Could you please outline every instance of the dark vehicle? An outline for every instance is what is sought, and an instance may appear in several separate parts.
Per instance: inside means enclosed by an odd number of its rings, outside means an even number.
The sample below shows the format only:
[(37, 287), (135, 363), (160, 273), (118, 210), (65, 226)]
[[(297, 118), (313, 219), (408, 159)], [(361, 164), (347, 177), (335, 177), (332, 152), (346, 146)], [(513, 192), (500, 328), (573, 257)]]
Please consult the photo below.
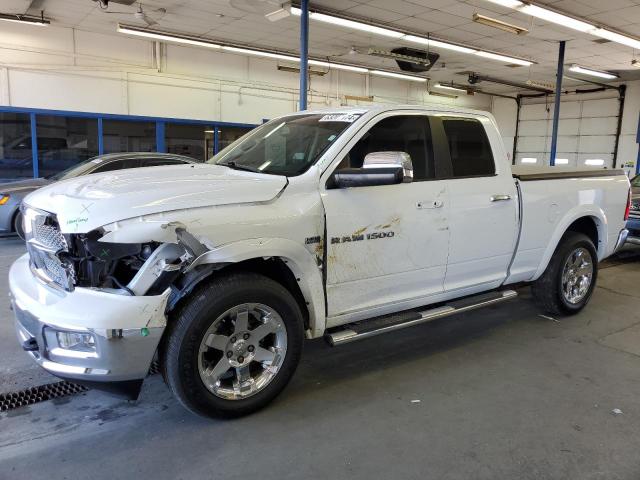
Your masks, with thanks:
[(9, 233), (14, 232), (24, 239), (22, 228), (22, 217), (20, 211), (20, 205), (24, 197), (41, 187), (59, 181), (90, 174), (126, 169), (157, 166), (196, 163), (193, 159), (175, 154), (140, 152), (128, 153), (115, 153), (98, 156), (75, 165), (63, 171), (45, 178), (32, 179), (0, 184), (0, 233)]
[(632, 193), (632, 199), (629, 218), (626, 227), (629, 231), (629, 235), (627, 239), (627, 243), (638, 245), (640, 245), (640, 175), (636, 175), (631, 181)]

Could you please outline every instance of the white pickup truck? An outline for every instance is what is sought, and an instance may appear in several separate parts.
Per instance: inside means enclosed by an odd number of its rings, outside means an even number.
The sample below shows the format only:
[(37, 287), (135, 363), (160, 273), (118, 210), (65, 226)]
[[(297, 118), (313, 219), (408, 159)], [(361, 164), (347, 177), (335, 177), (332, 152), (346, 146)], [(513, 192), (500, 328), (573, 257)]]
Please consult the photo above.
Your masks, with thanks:
[(254, 411), (271, 401), (291, 379), (300, 357), (304, 339), (325, 336), (333, 346), (506, 300), (515, 296), (514, 285), (529, 282), (540, 308), (556, 316), (579, 313), (592, 295), (599, 263), (625, 242), (630, 193), (629, 179), (620, 171), (603, 170), (514, 174), (492, 115), (458, 108), (395, 106), (299, 112), (267, 122), (222, 151), (207, 164), (124, 170), (59, 182), (28, 195), (23, 206), (28, 250), (10, 269), (10, 286), (20, 342), (40, 366), (60, 377), (126, 392), (136, 397), (154, 359), (158, 360), (167, 385), (186, 408), (208, 416), (237, 416)]

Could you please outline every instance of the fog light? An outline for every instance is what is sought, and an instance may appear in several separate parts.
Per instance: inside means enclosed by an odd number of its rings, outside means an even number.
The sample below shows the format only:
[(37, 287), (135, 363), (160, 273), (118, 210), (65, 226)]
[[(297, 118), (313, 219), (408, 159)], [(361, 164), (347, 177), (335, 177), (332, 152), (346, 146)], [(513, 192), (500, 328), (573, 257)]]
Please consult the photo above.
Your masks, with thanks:
[(59, 331), (56, 334), (59, 347), (63, 349), (70, 350), (88, 352), (96, 352), (95, 340), (94, 336), (89, 333)]

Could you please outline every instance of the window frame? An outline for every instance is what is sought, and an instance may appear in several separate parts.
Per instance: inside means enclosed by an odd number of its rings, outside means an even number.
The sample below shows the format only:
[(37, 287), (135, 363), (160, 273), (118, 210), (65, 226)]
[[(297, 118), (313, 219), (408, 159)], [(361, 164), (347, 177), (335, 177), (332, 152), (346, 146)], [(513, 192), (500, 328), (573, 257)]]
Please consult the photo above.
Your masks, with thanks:
[[(399, 184), (397, 185), (407, 185), (415, 183), (419, 183), (437, 181), (446, 178), (439, 175), (447, 168), (447, 164), (436, 153), (436, 144), (431, 119), (433, 114), (427, 111), (411, 110), (399, 110), (395, 111), (382, 112), (369, 119), (354, 133), (352, 137), (347, 143), (339, 152), (322, 174), (321, 184), (324, 190), (329, 190), (330, 179), (344, 158), (361, 139), (376, 125), (387, 118), (413, 116), (423, 117), (428, 124), (430, 132), (433, 151), (434, 170), (435, 174), (433, 178)], [(361, 187), (357, 188), (369, 188), (390, 187), (387, 185), (377, 185), (379, 186)]]
[(165, 127), (167, 123), (180, 124), (205, 125), (214, 129), (214, 155), (218, 153), (218, 132), (220, 128), (237, 127), (251, 129), (255, 128), (258, 124), (241, 123), (194, 119), (129, 115), (124, 115), (103, 113), (29, 108), (0, 106), (0, 112), (5, 113), (24, 114), (29, 116), (30, 124), (32, 178), (38, 178), (40, 161), (37, 142), (37, 115), (72, 117), (90, 119), (96, 119), (98, 123), (97, 133), (98, 137), (98, 156), (104, 155), (104, 140), (103, 121), (108, 120), (142, 122), (154, 122), (156, 131), (155, 152), (166, 153), (166, 142)]
[[(446, 165), (445, 172), (447, 174), (440, 179), (453, 180), (459, 180), (477, 178), (491, 178), (499, 175), (498, 165), (496, 161), (496, 153), (492, 142), (485, 125), (477, 116), (463, 114), (452, 112), (441, 115), (432, 115), (430, 119), (432, 127), (432, 134), (435, 152), (437, 142), (438, 146), (438, 152), (443, 158)], [(488, 145), (492, 152), (493, 174), (486, 174), (459, 176), (453, 175), (453, 163), (449, 147), (448, 137), (444, 128), (443, 118), (458, 118), (477, 122), (483, 130)]]

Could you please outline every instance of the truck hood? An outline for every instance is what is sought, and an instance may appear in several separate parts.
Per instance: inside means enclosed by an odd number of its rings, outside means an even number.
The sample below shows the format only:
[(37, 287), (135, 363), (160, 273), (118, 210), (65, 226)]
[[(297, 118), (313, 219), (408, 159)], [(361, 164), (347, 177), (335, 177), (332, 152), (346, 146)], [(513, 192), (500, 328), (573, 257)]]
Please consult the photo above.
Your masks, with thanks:
[(269, 201), (275, 198), (287, 184), (287, 177), (234, 170), (230, 168), (216, 165), (199, 164), (140, 168), (95, 174), (62, 181), (40, 189), (27, 196), (24, 201), (28, 206), (56, 214), (62, 233), (85, 233), (110, 223), (140, 216), (183, 209)]

